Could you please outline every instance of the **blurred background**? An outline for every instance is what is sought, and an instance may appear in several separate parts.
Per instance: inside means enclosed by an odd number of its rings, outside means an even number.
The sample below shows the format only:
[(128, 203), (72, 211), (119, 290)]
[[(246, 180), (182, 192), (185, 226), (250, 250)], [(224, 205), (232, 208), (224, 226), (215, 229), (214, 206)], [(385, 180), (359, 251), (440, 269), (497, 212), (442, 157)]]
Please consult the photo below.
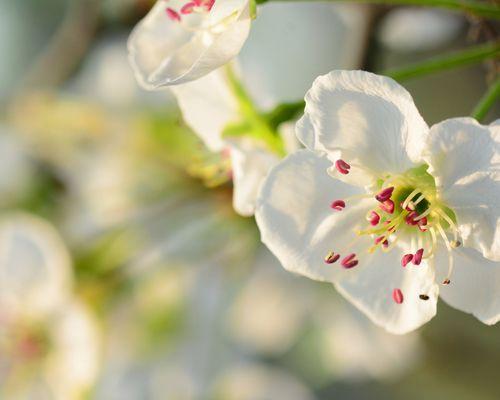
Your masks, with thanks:
[[(223, 155), (210, 153), (182, 121), (173, 96), (168, 91), (146, 92), (138, 88), (127, 60), (126, 37), (154, 3), (148, 0), (0, 0), (0, 399), (100, 399), (105, 400), (214, 399), (229, 400), (312, 399), (499, 399), (500, 326), (488, 327), (440, 302), (438, 316), (416, 333), (395, 337), (376, 327), (338, 295), (332, 287), (286, 273), (261, 244), (254, 220), (235, 215), (231, 203), (232, 190)], [(496, 37), (499, 26), (456, 13), (418, 8), (295, 2), (285, 13), (288, 3), (262, 5), (250, 37), (238, 59), (242, 79), (257, 104), (264, 108), (275, 106), (270, 89), (284, 89), (279, 101), (299, 101), (315, 76), (336, 68), (364, 69), (381, 72)], [(494, 61), (455, 69), (403, 82), (429, 125), (450, 117), (469, 115), (498, 68)], [(499, 105), (491, 109), (484, 123), (500, 117)], [(289, 48), (286, 63), (276, 48)]]

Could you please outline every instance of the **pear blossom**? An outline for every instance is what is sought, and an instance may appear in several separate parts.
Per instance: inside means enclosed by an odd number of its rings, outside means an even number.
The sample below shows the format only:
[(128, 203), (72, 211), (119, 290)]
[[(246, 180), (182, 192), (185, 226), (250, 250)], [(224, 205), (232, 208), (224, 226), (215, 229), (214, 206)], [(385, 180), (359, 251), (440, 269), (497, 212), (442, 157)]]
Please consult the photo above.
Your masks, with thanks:
[(495, 324), (500, 318), (500, 298), (497, 293), (500, 274), (500, 249), (499, 218), (500, 178), (499, 161), (500, 121), (484, 127), (472, 118), (458, 118), (446, 120), (429, 128), (419, 113), (409, 93), (392, 79), (361, 71), (334, 71), (317, 79), (306, 96), (305, 114), (297, 124), (296, 134), (306, 148), (287, 157), (270, 172), (260, 192), (256, 214), (263, 241), (287, 269), (313, 279), (332, 282), (339, 291), (371, 319), (391, 332), (401, 334), (416, 329), (434, 316), (439, 295), (451, 306), (472, 314), (486, 324)]
[(57, 400), (80, 399), (88, 392), (96, 378), (98, 370), (98, 329), (92, 315), (82, 302), (73, 296), (70, 259), (64, 244), (52, 226), (40, 218), (26, 214), (9, 214), (2, 217), (0, 226), (0, 398), (49, 398)]
[[(338, 66), (349, 68), (357, 64), (363, 41), (363, 29), (353, 29), (366, 21), (367, 15), (363, 8), (298, 2), (286, 4), (266, 4), (258, 9), (259, 16), (254, 24), (251, 36), (234, 64), (220, 68), (194, 82), (176, 86), (171, 89), (176, 96), (185, 121), (203, 141), (210, 151), (223, 153), (229, 161), (225, 165), (227, 174), (232, 177), (234, 186), (233, 203), (235, 209), (240, 215), (251, 216), (254, 212), (256, 199), (260, 185), (270, 168), (276, 164), (285, 153), (293, 152), (297, 147), (297, 141), (293, 133), (285, 123), (279, 126), (279, 133), (272, 131), (262, 117), (263, 113), (272, 109), (281, 103), (296, 101), (301, 98), (316, 76)], [(264, 37), (269, 37), (268, 43), (263, 43)], [(348, 47), (341, 46), (342, 42), (347, 43)]]
[(225, 64), (238, 54), (249, 33), (251, 22), (251, 1), (245, 0), (158, 0), (152, 9), (131, 33), (128, 44), (129, 58), (137, 79), (141, 85), (150, 90), (195, 80)]

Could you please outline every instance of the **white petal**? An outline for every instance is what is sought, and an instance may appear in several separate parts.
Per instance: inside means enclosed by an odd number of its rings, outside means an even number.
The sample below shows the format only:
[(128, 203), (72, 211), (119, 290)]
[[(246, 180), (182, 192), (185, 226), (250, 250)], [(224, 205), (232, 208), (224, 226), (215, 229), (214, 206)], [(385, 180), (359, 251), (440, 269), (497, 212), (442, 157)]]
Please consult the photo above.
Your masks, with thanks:
[[(481, 321), (489, 325), (497, 323), (500, 319), (500, 263), (489, 260), (485, 258), (476, 250), (467, 248), (458, 248), (453, 251), (454, 259), (454, 268), (450, 277), (451, 283), (441, 287), (440, 292), (441, 297), (451, 306), (468, 313), (472, 314)], [(442, 251), (438, 253), (435, 265), (436, 265), (438, 281), (442, 281), (447, 277), (448, 269), (448, 263), (446, 251)]]
[(305, 115), (297, 127), (297, 136), (309, 148), (327, 152), (330, 160), (343, 159), (352, 166), (350, 174), (339, 178), (349, 179), (349, 182), (365, 185), (370, 184), (384, 173), (401, 173), (420, 162), (420, 155), (423, 144), (428, 133), (428, 128), (415, 106), (410, 94), (392, 79), (361, 71), (333, 71), (328, 74), (318, 77), (305, 97), (306, 103)]
[(229, 123), (237, 121), (239, 117), (238, 106), (237, 102), (227, 83), (224, 68), (221, 68), (195, 81), (173, 87), (172, 90), (176, 96), (178, 103), (183, 115), (184, 120), (204, 142), (207, 147), (213, 151), (221, 151), (226, 145), (222, 138), (222, 133)]
[[(251, 23), (249, 9), (249, 2), (242, 0), (218, 0), (210, 13), (192, 26), (184, 19), (197, 18), (197, 15), (181, 16), (182, 21), (171, 21), (166, 14), (166, 2), (159, 0), (150, 12), (136, 27), (130, 36), (128, 44), (129, 58), (139, 83), (146, 88), (152, 90), (165, 86), (176, 85), (198, 79), (228, 62), (238, 54), (248, 35)], [(181, 2), (169, 4), (171, 7), (182, 6)]]
[(484, 256), (500, 262), (500, 125), (482, 126), (473, 119), (469, 118), (447, 120), (432, 127), (424, 154), (424, 158), (429, 165), (429, 172), (434, 176), (438, 190), (445, 204), (454, 210), (457, 219), (459, 232), (465, 245), (480, 250)]
[(251, 96), (261, 109), (268, 109), (284, 102), (293, 102), (301, 100), (315, 78), (332, 70), (342, 68), (349, 69), (359, 67), (369, 14), (365, 8), (355, 5), (345, 5), (294, 1), (295, 2), (269, 2), (258, 7), (258, 16), (252, 24), (252, 31), (241, 52), (238, 57), (244, 83)]
[(246, 216), (254, 215), (257, 196), (262, 183), (272, 166), (278, 163), (279, 158), (275, 155), (266, 150), (256, 146), (254, 142), (250, 140), (233, 140), (229, 142), (233, 173), (233, 205), (235, 210), (241, 215)]
[(354, 236), (353, 231), (361, 224), (366, 224), (365, 215), (371, 202), (363, 201), (347, 202), (347, 207), (341, 212), (332, 210), (330, 206), (332, 201), (360, 193), (360, 189), (333, 179), (325, 171), (330, 162), (325, 157), (321, 157), (308, 150), (301, 150), (287, 157), (271, 170), (263, 185), (257, 202), (256, 217), (262, 240), (279, 260), (285, 269), (317, 280), (332, 281), (342, 272), (338, 263), (331, 265), (324, 262), (325, 256), (331, 251), (340, 252), (347, 249)]
[(50, 312), (65, 302), (71, 287), (71, 268), (69, 255), (61, 239), (53, 227), (43, 220), (29, 215), (17, 214), (4, 217), (0, 222), (0, 301), (6, 309), (21, 309), (28, 312), (41, 313)]
[[(401, 254), (395, 249), (387, 253), (378, 250), (370, 255), (360, 255), (360, 264), (352, 270), (348, 270), (334, 286), (347, 298), (370, 318), (374, 322), (393, 334), (402, 334), (412, 331), (429, 321), (436, 313), (436, 307), (439, 289), (435, 282), (433, 269), (423, 262), (417, 267), (409, 264), (404, 269), (400, 263)], [(394, 289), (400, 289), (403, 294), (404, 299), (402, 304), (397, 304), (392, 297)], [(419, 299), (420, 294), (429, 296), (428, 300)]]

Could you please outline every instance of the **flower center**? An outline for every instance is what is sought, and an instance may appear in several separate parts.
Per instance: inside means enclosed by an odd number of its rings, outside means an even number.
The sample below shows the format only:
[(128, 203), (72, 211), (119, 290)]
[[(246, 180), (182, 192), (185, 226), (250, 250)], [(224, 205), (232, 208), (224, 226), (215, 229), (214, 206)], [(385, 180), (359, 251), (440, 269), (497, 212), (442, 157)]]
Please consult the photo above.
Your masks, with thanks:
[[(448, 252), (448, 275), (442, 284), (449, 284), (453, 266), (453, 249), (460, 246), (459, 233), (456, 224), (456, 217), (453, 211), (440, 200), (437, 194), (434, 178), (427, 171), (427, 165), (423, 165), (417, 168), (411, 169), (400, 175), (392, 175), (388, 174), (379, 179), (376, 191), (359, 196), (343, 199), (336, 199), (331, 204), (331, 208), (339, 213), (351, 202), (361, 198), (372, 198), (376, 200), (375, 206), (366, 214), (366, 227), (356, 231), (357, 238), (368, 237), (370, 243), (367, 249), (368, 254), (377, 251), (388, 252), (395, 248), (399, 240), (404, 239), (404, 243), (408, 243), (408, 251), (401, 254), (401, 264), (403, 268), (411, 264), (418, 267), (425, 258), (430, 267), (434, 267), (434, 259), (438, 245), (442, 240)], [(331, 264), (341, 258), (341, 265), (345, 268), (351, 268), (362, 262), (362, 258), (346, 249), (347, 256), (342, 258), (341, 253), (331, 252), (325, 257), (325, 262)], [(350, 172), (351, 166), (343, 160), (337, 160), (335, 167), (342, 175)], [(394, 288), (392, 298), (398, 304), (402, 304), (404, 297), (400, 288)], [(418, 296), (422, 300), (428, 300), (429, 296), (425, 293)]]
[(180, 1), (175, 1), (169, 2), (169, 6), (165, 9), (167, 17), (172, 21), (181, 22), (193, 22), (191, 21), (187, 21), (187, 16), (204, 15), (209, 13), (215, 3), (215, 0), (193, 0), (188, 2)]

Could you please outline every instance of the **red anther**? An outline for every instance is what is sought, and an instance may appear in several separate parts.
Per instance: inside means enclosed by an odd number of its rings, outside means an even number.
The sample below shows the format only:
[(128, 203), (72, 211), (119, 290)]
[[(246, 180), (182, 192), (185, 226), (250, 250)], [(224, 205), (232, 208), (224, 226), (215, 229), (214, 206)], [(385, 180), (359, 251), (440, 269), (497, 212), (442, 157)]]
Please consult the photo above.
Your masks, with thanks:
[(405, 220), (408, 225), (417, 225), (418, 223), (419, 222), (415, 220), (419, 215), (416, 211), (412, 211), (406, 216)]
[(372, 226), (376, 226), (380, 221), (380, 215), (376, 212), (375, 211), (371, 211), (368, 217), (368, 220)]
[(378, 206), (384, 211), (390, 214), (393, 214), (395, 205), (394, 206), (394, 202), (391, 200), (389, 199), (383, 202)]
[(357, 264), (358, 266), (358, 260), (354, 259), (356, 258), (356, 254), (352, 253), (342, 259), (341, 264), (344, 268), (349, 269), (355, 267)]
[(389, 187), (385, 189), (384, 189), (378, 193), (375, 197), (377, 201), (381, 202), (385, 202), (385, 201), (390, 199), (394, 190), (394, 187)]
[(428, 222), (426, 217), (424, 217), (417, 221), (419, 230), (423, 232), (427, 231), (427, 222)]
[(207, 11), (211, 11), (212, 8), (215, 3), (215, 0), (207, 0), (206, 2), (205, 0), (204, 6)]
[(191, 14), (193, 11), (195, 6), (196, 6), (195, 2), (188, 2), (180, 9), (181, 14)]
[(349, 269), (354, 267), (358, 265), (358, 260), (353, 260), (347, 263), (343, 264), (343, 266), (345, 269)]
[(336, 200), (332, 202), (331, 207), (331, 208), (335, 210), (340, 211), (344, 209), (346, 205), (344, 201), (342, 200)]
[(401, 261), (401, 265), (404, 267), (406, 267), (407, 264), (412, 261), (414, 257), (413, 254), (406, 254), (402, 257)]
[(337, 254), (333, 252), (331, 252), (324, 258), (325, 263), (329, 264), (333, 264), (334, 263), (340, 258), (340, 254)]
[(386, 236), (379, 236), (381, 237), (377, 237), (374, 242), (376, 245), (380, 244), (382, 242), (383, 247), (387, 248), (389, 246), (389, 242), (388, 241), (385, 237)]
[(424, 250), (423, 248), (419, 248), (415, 254), (414, 253), (413, 259), (412, 261), (414, 265), (419, 265), (421, 262)]
[(177, 12), (171, 8), (167, 8), (166, 11), (168, 17), (173, 21), (180, 21), (181, 19), (180, 15)]
[(395, 290), (394, 288), (392, 295), (394, 302), (398, 304), (402, 304), (404, 300), (404, 297), (402, 292), (400, 289), (396, 288)]
[(344, 175), (349, 173), (351, 166), (343, 160), (342, 159), (338, 159), (335, 163), (335, 168), (336, 166), (337, 171)]
[(444, 285), (449, 285), (451, 283), (450, 279), (446, 278), (448, 279), (446, 279), (441, 283)]

